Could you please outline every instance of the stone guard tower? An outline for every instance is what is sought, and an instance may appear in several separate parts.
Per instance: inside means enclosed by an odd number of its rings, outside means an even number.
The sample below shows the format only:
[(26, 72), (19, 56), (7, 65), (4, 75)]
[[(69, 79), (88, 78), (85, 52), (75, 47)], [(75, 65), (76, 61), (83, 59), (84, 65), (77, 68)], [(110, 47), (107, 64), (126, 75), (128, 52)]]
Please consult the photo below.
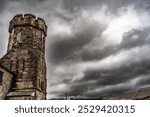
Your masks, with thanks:
[(26, 14), (24, 15), (20, 14), (15, 16), (14, 17), (10, 22), (9, 29), (10, 36), (9, 34), (9, 41), (6, 55), (2, 56), (4, 57), (0, 59), (0, 64), (2, 65), (15, 74), (11, 87), (12, 87), (7, 95), (6, 99), (15, 99), (19, 100), (21, 99), (28, 100), (32, 99), (37, 100), (42, 99), (46, 99), (46, 82), (47, 82), (46, 77), (46, 73), (45, 52), (45, 38), (47, 35), (47, 27), (44, 20), (31, 14)]

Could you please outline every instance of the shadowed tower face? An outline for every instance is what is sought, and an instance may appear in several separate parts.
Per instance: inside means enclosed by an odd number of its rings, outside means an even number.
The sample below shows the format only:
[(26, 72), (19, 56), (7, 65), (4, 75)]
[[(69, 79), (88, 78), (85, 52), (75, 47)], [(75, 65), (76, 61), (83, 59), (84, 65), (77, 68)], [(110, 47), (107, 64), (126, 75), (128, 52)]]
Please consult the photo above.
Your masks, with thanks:
[(44, 20), (41, 18), (36, 18), (34, 15), (30, 14), (24, 14), (26, 15), (19, 14), (21, 15), (16, 15), (11, 21), (9, 27), (9, 33), (10, 33), (9, 37), (9, 41), (6, 55), (0, 60), (0, 64), (1, 64), (8, 69), (14, 73), (15, 73), (15, 77), (12, 83), (12, 87), (10, 91), (7, 95), (7, 99), (46, 99), (46, 73), (45, 52), (45, 38), (47, 34), (47, 27)]

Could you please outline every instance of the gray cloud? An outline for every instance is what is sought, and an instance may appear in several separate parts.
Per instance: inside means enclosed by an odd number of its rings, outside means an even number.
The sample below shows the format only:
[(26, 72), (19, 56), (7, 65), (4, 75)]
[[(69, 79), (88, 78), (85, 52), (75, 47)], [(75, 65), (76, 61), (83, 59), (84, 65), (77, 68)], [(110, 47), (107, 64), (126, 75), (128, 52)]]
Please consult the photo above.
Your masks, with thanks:
[[(123, 91), (128, 91), (132, 89), (133, 88), (131, 84), (131, 86), (123, 86), (125, 82), (130, 84), (131, 80), (133, 80), (142, 75), (149, 75), (150, 73), (150, 67), (149, 69), (150, 64), (148, 64), (149, 62), (149, 60), (145, 60), (147, 61), (143, 61), (136, 63), (130, 64), (120, 68), (109, 70), (88, 70), (83, 74), (85, 74), (83, 79), (79, 80), (75, 82), (72, 83), (74, 83), (72, 87), (70, 88), (74, 89), (67, 93), (71, 95), (72, 95), (72, 91), (77, 97), (77, 95), (86, 93), (87, 96), (90, 96), (97, 97), (99, 92), (100, 95), (101, 94), (122, 92)], [(144, 78), (141, 80), (136, 84), (133, 86), (141, 86), (145, 84), (149, 84), (149, 80), (150, 79), (142, 77)], [(94, 90), (95, 90), (100, 87), (101, 87), (102, 90), (98, 92), (97, 93), (93, 92), (93, 94), (89, 93), (87, 93), (89, 88), (90, 91), (90, 88)], [(103, 87), (107, 87), (108, 86), (112, 86), (110, 89), (107, 89), (107, 91), (103, 90)], [(115, 87), (115, 85), (120, 85), (118, 84), (122, 84), (119, 89)], [(114, 85), (114, 88), (113, 86)]]
[(99, 34), (103, 29), (98, 26), (99, 24), (95, 22), (94, 24), (92, 21), (88, 21), (87, 19), (81, 19), (83, 18), (75, 20), (71, 21), (74, 23), (70, 23), (71, 27), (70, 26), (71, 35), (61, 36), (56, 35), (56, 41), (55, 41), (50, 45), (50, 49), (49, 54), (50, 52), (50, 58), (52, 58), (52, 60), (61, 62), (66, 61), (69, 59), (74, 59), (79, 56), (80, 52), (79, 51), (83, 49), (83, 47), (89, 43), (94, 39), (96, 35), (98, 29), (99, 30)]

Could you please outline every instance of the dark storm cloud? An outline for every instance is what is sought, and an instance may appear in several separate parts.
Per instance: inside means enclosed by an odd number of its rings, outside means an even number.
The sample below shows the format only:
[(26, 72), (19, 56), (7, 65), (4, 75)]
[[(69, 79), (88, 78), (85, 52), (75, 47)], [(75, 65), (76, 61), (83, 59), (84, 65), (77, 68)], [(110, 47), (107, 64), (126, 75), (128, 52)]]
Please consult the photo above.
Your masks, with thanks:
[(117, 52), (118, 51), (118, 47), (114, 46), (109, 46), (104, 48), (100, 51), (99, 49), (92, 50), (82, 51), (81, 55), (83, 60), (83, 61), (96, 60), (100, 60), (106, 57), (107, 57), (112, 54)]
[[(91, 0), (93, 1), (89, 0), (64, 0), (64, 5), (66, 9), (75, 10), (74, 8), (82, 9), (83, 7), (87, 8), (95, 6), (93, 7), (99, 7), (104, 4), (107, 4), (105, 5), (109, 6), (111, 12), (115, 12), (117, 10), (121, 7), (123, 6), (124, 7), (130, 4), (131, 4), (135, 3), (135, 0)], [(142, 3), (140, 2), (144, 0), (136, 0), (136, 4), (137, 3)]]
[(2, 9), (3, 11), (5, 4), (6, 6), (6, 1), (4, 0), (0, 0), (0, 12), (2, 12)]
[(145, 86), (150, 84), (150, 79), (149, 78), (150, 76), (148, 76), (144, 79), (143, 77), (143, 80), (142, 80), (136, 85), (141, 86)]
[[(61, 24), (59, 24), (58, 29), (60, 29), (60, 35), (56, 35), (54, 31), (54, 36), (51, 38), (55, 38), (54, 39), (49, 46), (49, 56), (51, 60), (53, 60), (54, 64), (56, 62), (64, 62), (68, 60), (75, 59), (80, 57), (80, 52), (82, 52), (82, 49), (98, 36), (103, 32), (106, 27), (101, 21), (98, 21), (98, 19), (93, 19), (91, 18), (93, 14), (92, 13), (84, 14), (84, 11), (81, 11), (67, 17), (65, 16), (62, 17), (62, 14), (56, 16), (60, 16), (58, 20), (61, 21)], [(71, 17), (73, 18), (70, 18)]]
[(101, 51), (97, 50), (89, 51), (91, 50), (87, 51), (83, 51), (81, 57), (82, 55), (83, 60), (87, 61), (90, 60), (99, 60), (109, 56), (110, 55), (111, 55), (123, 50), (127, 50), (137, 47), (145, 45), (150, 44), (150, 39), (149, 34), (150, 28), (146, 28), (142, 30), (134, 29), (133, 29), (127, 32), (125, 32), (122, 38), (122, 40), (120, 44), (120, 45), (115, 46), (109, 45), (111, 46), (106, 47), (102, 50)]
[(82, 38), (73, 38), (75, 39), (66, 40), (62, 40), (58, 42), (55, 42), (52, 46), (52, 48), (50, 52), (51, 57), (53, 60), (53, 62), (62, 62), (66, 61), (70, 59), (74, 59), (76, 57), (75, 53), (76, 55), (75, 51), (79, 51), (82, 46), (87, 43), (88, 43), (89, 40), (81, 40), (84, 42), (82, 42), (79, 40), (77, 40)]
[[(71, 87), (72, 89), (69, 93), (68, 91), (68, 95), (73, 95), (71, 94), (78, 95), (83, 94), (87, 92), (90, 87), (93, 89), (97, 89), (99, 87), (103, 87), (113, 85), (118, 85), (122, 83), (122, 84), (126, 82), (130, 82), (131, 78), (133, 80), (137, 78), (139, 76), (145, 75), (149, 75), (150, 73), (150, 61), (148, 60), (144, 61), (142, 61), (139, 63), (127, 65), (123, 67), (117, 69), (109, 70), (94, 70), (96, 71), (89, 70), (85, 72), (85, 74), (84, 78), (75, 82), (74, 83), (72, 87)], [(123, 86), (118, 89), (115, 86), (114, 88), (112, 87), (106, 91), (100, 91), (99, 94), (103, 94), (108, 93), (108, 92), (114, 94), (112, 93), (117, 93), (130, 90), (132, 88), (130, 87)], [(136, 84), (139, 85), (149, 84), (149, 79), (147, 78), (148, 79), (142, 78), (144, 79)], [(91, 92), (89, 95), (88, 93), (85, 95), (89, 96), (93, 96), (94, 97), (98, 96), (98, 93), (94, 94), (94, 91), (92, 95)]]
[(127, 49), (126, 48), (128, 49), (133, 48), (139, 46), (145, 45), (146, 44), (150, 44), (150, 40), (149, 33), (150, 29), (148, 28), (145, 29), (141, 31), (142, 30), (138, 30), (134, 29), (130, 31), (125, 33), (123, 37), (123, 39), (121, 43), (119, 48)]
[(0, 12), (2, 12), (5, 8), (7, 5), (8, 4), (11, 2), (22, 3), (30, 5), (33, 7), (33, 5), (37, 5), (37, 4), (42, 3), (47, 0), (0, 0)]
[[(69, 59), (74, 59), (77, 55), (76, 56), (76, 51), (80, 51), (80, 49), (82, 49), (84, 45), (88, 44), (94, 37), (94, 34), (95, 32), (93, 28), (92, 30), (90, 26), (85, 27), (86, 29), (82, 30), (85, 31), (83, 33), (80, 29), (81, 32), (77, 32), (77, 33), (72, 36), (74, 37), (65, 37), (63, 40), (61, 37), (61, 40), (56, 41), (52, 44), (50, 48), (51, 48), (50, 51), (51, 49), (50, 53), (50, 57), (53, 59), (54, 63), (56, 61), (63, 62), (68, 60)], [(83, 24), (82, 29), (84, 26), (84, 24)]]
[[(57, 96), (64, 96), (67, 92), (69, 96), (84, 96), (96, 97), (101, 95), (117, 93), (125, 92), (130, 90), (134, 90), (140, 86), (142, 87), (149, 80), (144, 76), (150, 74), (150, 66), (149, 56), (145, 57), (148, 54), (149, 47), (149, 26), (143, 26), (143, 28), (140, 28), (141, 23), (137, 19), (133, 19), (137, 23), (133, 24), (133, 28), (124, 31), (121, 37), (120, 43), (116, 44), (111, 44), (111, 42), (104, 41), (103, 32), (109, 28), (109, 23), (98, 33), (99, 28), (94, 25), (95, 28), (89, 28), (88, 32), (85, 28), (81, 27), (89, 24), (90, 20), (86, 20), (87, 22), (82, 25), (78, 28), (75, 34), (71, 27), (70, 29), (73, 35), (65, 36), (62, 37), (56, 36), (56, 41), (53, 42), (50, 48), (50, 58), (54, 62), (59, 61), (57, 65), (61, 67), (61, 65), (63, 70), (62, 74), (64, 74), (67, 66), (63, 68), (62, 63), (65, 64), (65, 62), (80, 59), (75, 63), (70, 63), (67, 71), (72, 73), (72, 78), (60, 77), (65, 79), (59, 83), (53, 83), (57, 86), (53, 86), (51, 87), (56, 88), (60, 91), (51, 91), (52, 94), (57, 94)], [(123, 1), (117, 0), (94, 1), (92, 4), (91, 1), (69, 1), (65, 0), (64, 3), (65, 9), (70, 10), (73, 14), (77, 12), (78, 8), (78, 12), (82, 13), (83, 9), (89, 12), (89, 9), (93, 9), (94, 5), (96, 10), (98, 5), (100, 8), (102, 5), (106, 5), (106, 11), (103, 13), (110, 12), (115, 16), (105, 16), (113, 19), (113, 17), (120, 17), (113, 22), (120, 22), (116, 26), (122, 25), (124, 23), (128, 24), (129, 21), (122, 19), (128, 17), (128, 15), (133, 15), (133, 18), (139, 18), (142, 13), (145, 16), (143, 9), (147, 1), (142, 2), (141, 0), (136, 1), (130, 0)], [(62, 14), (61, 18), (72, 25), (71, 22), (76, 21), (76, 25), (83, 23), (81, 20), (76, 20), (76, 18), (86, 16), (80, 15), (76, 15), (78, 17), (74, 17), (74, 15), (70, 15), (70, 20), (63, 18), (64, 14)], [(139, 11), (141, 13), (138, 17), (135, 11)], [(132, 11), (129, 6), (129, 5), (134, 6)], [(61, 78), (57, 75), (60, 73), (55, 74), (57, 78)], [(106, 20), (106, 19), (99, 24), (101, 25)], [(120, 12), (121, 16), (117, 16)], [(124, 11), (119, 12), (124, 8)], [(128, 14), (121, 14), (127, 12)], [(103, 47), (104, 43), (107, 45)], [(148, 18), (149, 14), (145, 17)], [(65, 90), (61, 90), (62, 87)], [(121, 21), (127, 21), (125, 22), (121, 22)], [(64, 85), (59, 85), (62, 83)], [(146, 52), (145, 49), (148, 49)], [(127, 27), (131, 27), (130, 25)], [(113, 38), (113, 34), (111, 37)], [(139, 54), (142, 52), (143, 54)], [(78, 64), (77, 66), (74, 64)]]
[(86, 71), (87, 73), (84, 80), (88, 80), (99, 79), (97, 78), (101, 79), (97, 82), (97, 85), (105, 85), (116, 84), (125, 82), (140, 75), (145, 74), (149, 74), (150, 68), (149, 69), (150, 65), (150, 64), (147, 63), (150, 61), (146, 60), (148, 61), (143, 61), (139, 63), (126, 65), (124, 67), (116, 69), (104, 71), (100, 70), (102, 71)]

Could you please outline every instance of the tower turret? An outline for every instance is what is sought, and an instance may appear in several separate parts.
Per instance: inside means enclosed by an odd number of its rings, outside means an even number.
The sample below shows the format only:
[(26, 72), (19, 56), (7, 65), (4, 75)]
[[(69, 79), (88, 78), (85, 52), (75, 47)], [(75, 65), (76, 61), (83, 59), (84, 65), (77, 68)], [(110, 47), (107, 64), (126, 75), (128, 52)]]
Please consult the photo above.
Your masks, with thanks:
[(7, 49), (7, 53), (0, 61), (0, 63), (8, 69), (16, 74), (15, 79), (13, 83), (11, 91), (7, 94), (7, 99), (45, 99), (46, 97), (46, 73), (45, 52), (45, 38), (47, 35), (47, 27), (45, 22), (43, 19), (35, 16), (31, 14), (18, 14), (10, 21), (9, 30), (10, 35), (9, 36), (9, 41)]
[(43, 19), (35, 16), (31, 14), (27, 14), (23, 15), (21, 14), (17, 14), (19, 15), (14, 16), (14, 18), (10, 21), (9, 30), (10, 35), (9, 42), (8, 46), (7, 51), (11, 50), (14, 47), (18, 47), (19, 45), (24, 47), (25, 48), (29, 47), (29, 48), (42, 50), (44, 51), (43, 45), (41, 45), (41, 43), (44, 44), (45, 38), (47, 35), (47, 27), (44, 20)]

